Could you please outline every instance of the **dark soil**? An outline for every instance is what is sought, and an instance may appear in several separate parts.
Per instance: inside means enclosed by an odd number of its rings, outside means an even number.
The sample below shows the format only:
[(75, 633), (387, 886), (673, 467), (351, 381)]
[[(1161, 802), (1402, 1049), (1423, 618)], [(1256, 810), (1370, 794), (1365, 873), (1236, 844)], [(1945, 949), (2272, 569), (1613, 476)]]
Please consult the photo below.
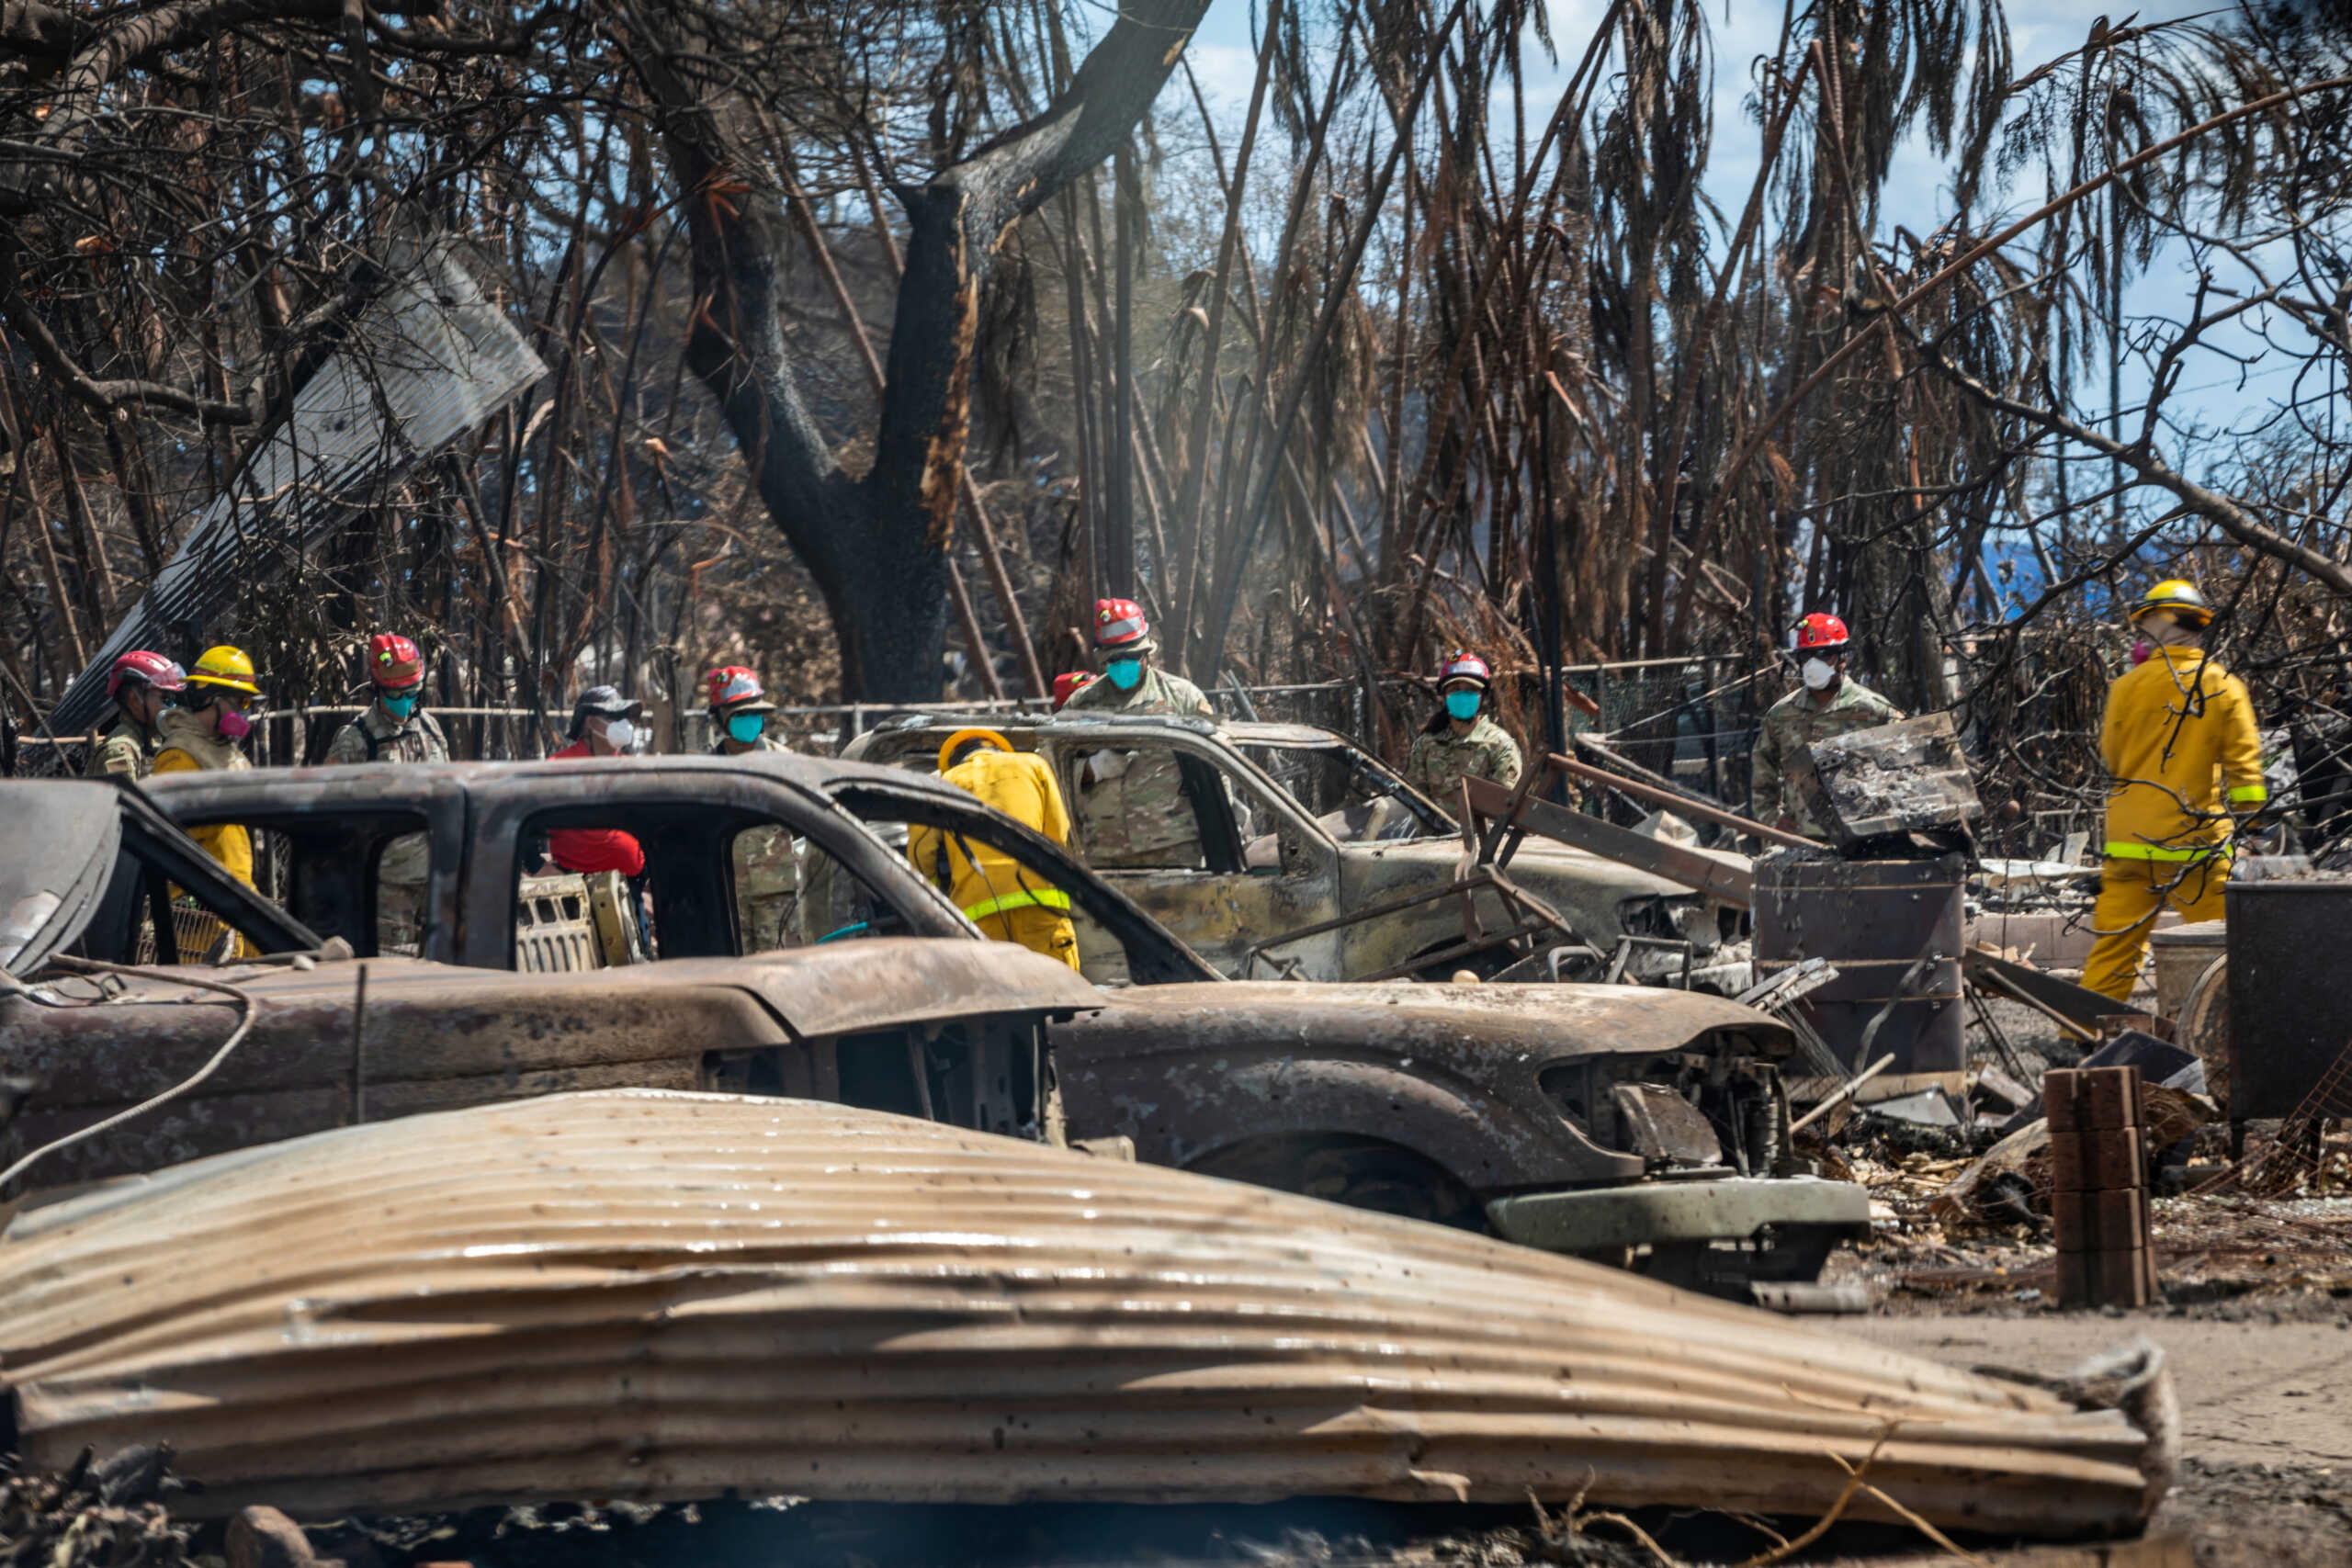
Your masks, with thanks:
[(2207, 1464), (2190, 1458), (2154, 1519), (2155, 1531), (2189, 1535), (2198, 1568), (2342, 1568), (2352, 1562), (2352, 1474), (2335, 1469), (2263, 1464)]

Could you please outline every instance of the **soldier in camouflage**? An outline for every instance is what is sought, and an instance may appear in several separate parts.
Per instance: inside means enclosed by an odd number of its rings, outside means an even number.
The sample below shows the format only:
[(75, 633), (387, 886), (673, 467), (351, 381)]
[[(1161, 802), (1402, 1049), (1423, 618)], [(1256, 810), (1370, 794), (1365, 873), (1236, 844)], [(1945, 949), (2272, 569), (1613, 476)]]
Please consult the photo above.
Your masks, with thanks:
[(1439, 677), (1442, 705), (1409, 748), (1403, 775), (1408, 783), (1451, 813), (1461, 810), (1461, 781), (1466, 777), (1479, 778), (1509, 789), (1519, 782), (1523, 763), (1517, 743), (1487, 714), (1492, 671), (1482, 657), (1459, 650), (1443, 660)]
[[(336, 732), (327, 751), (328, 763), (345, 764), (377, 761), (409, 763), (448, 761), (448, 748), (435, 719), (420, 706), (424, 670), (420, 648), (408, 637), (387, 633), (371, 637), (367, 653), (369, 702), (357, 716)], [(429, 842), (425, 833), (410, 833), (392, 840), (384, 850), (378, 869), (379, 950), (421, 952), (424, 937), (422, 919), (429, 874)]]
[[(1205, 863), (1194, 807), (1186, 795), (1177, 754), (1164, 746), (1140, 750), (1105, 749), (1087, 756), (1080, 768), (1076, 818), (1089, 861), (1099, 867), (1198, 868)], [(1195, 684), (1158, 668), (1151, 658), (1159, 650), (1139, 604), (1125, 599), (1103, 599), (1096, 606), (1092, 649), (1102, 677), (1076, 689), (1063, 705), (1062, 712), (1214, 716), (1212, 706)]]
[(450, 760), (446, 739), (434, 717), (420, 707), (424, 669), (421, 650), (412, 639), (397, 634), (380, 634), (370, 639), (368, 654), (369, 705), (334, 735), (326, 761), (339, 764), (370, 761), (441, 762)]
[(133, 650), (118, 657), (109, 671), (107, 694), (117, 709), (118, 720), (90, 750), (85, 773), (89, 778), (120, 777), (141, 780), (149, 775), (154, 757), (163, 745), (160, 725), (162, 715), (184, 686), (184, 672), (175, 661), (149, 650)]
[(1902, 711), (1845, 673), (1851, 645), (1847, 627), (1838, 617), (1817, 612), (1804, 616), (1796, 631), (1795, 650), (1801, 661), (1802, 687), (1781, 699), (1762, 718), (1752, 755), (1750, 815), (1787, 830), (1819, 839), (1826, 831), (1811, 816), (1798, 776), (1810, 767), (1806, 749), (1816, 741), (1902, 720)]
[[(741, 952), (753, 953), (791, 945), (793, 906), (799, 885), (790, 831), (777, 824), (743, 830), (733, 839), (730, 857)], [(727, 757), (790, 750), (767, 732), (768, 716), (775, 711), (755, 671), (741, 665), (710, 670), (705, 676), (709, 716), (716, 737), (711, 754)]]

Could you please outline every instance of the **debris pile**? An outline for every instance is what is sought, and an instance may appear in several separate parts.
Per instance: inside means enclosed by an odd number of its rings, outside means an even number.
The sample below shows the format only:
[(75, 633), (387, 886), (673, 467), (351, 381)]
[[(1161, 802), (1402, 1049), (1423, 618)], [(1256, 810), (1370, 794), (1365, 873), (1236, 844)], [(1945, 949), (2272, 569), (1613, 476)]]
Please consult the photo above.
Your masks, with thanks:
[(98, 1463), (88, 1448), (61, 1471), (19, 1467), (0, 1475), (0, 1568), (187, 1568), (189, 1532), (172, 1522), (164, 1499), (185, 1487), (171, 1472), (169, 1447), (131, 1447), (113, 1453)]

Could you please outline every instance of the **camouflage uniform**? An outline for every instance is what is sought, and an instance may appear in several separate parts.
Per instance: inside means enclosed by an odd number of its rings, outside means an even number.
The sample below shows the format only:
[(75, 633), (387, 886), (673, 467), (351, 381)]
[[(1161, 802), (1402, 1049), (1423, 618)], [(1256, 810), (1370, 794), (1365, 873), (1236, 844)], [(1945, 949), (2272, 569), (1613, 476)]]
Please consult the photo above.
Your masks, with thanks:
[[(791, 831), (779, 824), (739, 831), (731, 843), (730, 859), (741, 949), (746, 953), (792, 945), (792, 905), (799, 886)], [(724, 740), (713, 745), (710, 754), (720, 757), (788, 751), (790, 748), (764, 733), (743, 752), (729, 752)]]
[[(331, 765), (381, 761), (404, 763), (444, 762), (450, 761), (446, 739), (432, 715), (418, 707), (405, 719), (396, 719), (373, 701), (333, 737), (326, 759)], [(430, 866), (428, 839), (424, 833), (409, 833), (391, 840), (382, 853), (378, 871), (379, 945), (404, 947), (422, 944), (421, 917)], [(405, 941), (391, 928), (403, 927), (415, 934)]]
[(395, 720), (373, 701), (358, 716), (337, 731), (329, 747), (326, 761), (338, 764), (371, 761), (416, 762), (445, 762), (450, 760), (446, 739), (430, 712), (416, 708), (406, 720)]
[[(1176, 752), (1158, 746), (1143, 750), (1107, 750), (1091, 754), (1082, 766), (1075, 814), (1089, 862), (1099, 867), (1198, 868), (1205, 864), (1194, 807), (1185, 795)], [(1167, 671), (1148, 664), (1136, 690), (1123, 694), (1105, 677), (1080, 689), (1065, 705), (1063, 712), (1213, 716), (1213, 709), (1196, 685)]]
[(149, 776), (154, 756), (163, 747), (160, 734), (148, 732), (128, 715), (120, 715), (116, 725), (90, 750), (85, 775), (95, 780), (117, 775), (140, 780)]
[(1094, 711), (1135, 715), (1169, 714), (1214, 717), (1213, 708), (1197, 686), (1182, 677), (1166, 672), (1154, 663), (1147, 666), (1135, 691), (1122, 694), (1107, 677), (1098, 679), (1079, 690), (1064, 705), (1065, 712)]
[(1460, 781), (1473, 776), (1509, 789), (1521, 777), (1522, 761), (1519, 748), (1508, 733), (1482, 712), (1467, 736), (1456, 736), (1450, 728), (1417, 736), (1411, 743), (1403, 773), (1407, 782), (1451, 814), (1460, 810)]
[(1802, 834), (1823, 838), (1826, 830), (1811, 818), (1794, 773), (1807, 767), (1805, 749), (1817, 741), (1898, 721), (1905, 716), (1890, 702), (1848, 676), (1826, 705), (1815, 705), (1812, 692), (1801, 687), (1780, 700), (1762, 718), (1752, 755), (1750, 813), (1770, 825), (1782, 814), (1795, 820)]

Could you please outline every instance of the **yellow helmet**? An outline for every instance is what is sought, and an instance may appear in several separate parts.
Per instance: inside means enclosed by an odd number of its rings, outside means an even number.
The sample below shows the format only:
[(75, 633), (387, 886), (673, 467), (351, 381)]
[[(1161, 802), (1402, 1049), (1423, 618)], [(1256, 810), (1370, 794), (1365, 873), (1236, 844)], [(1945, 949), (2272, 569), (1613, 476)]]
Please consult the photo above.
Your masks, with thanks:
[(2182, 618), (2199, 626), (2210, 624), (2213, 615), (2211, 607), (2192, 582), (2177, 579), (2163, 581), (2151, 587), (2131, 611), (2129, 618), (2135, 624), (2145, 614), (2159, 609), (2171, 611)]
[(256, 696), (261, 695), (252, 660), (243, 650), (232, 646), (221, 645), (208, 649), (187, 671), (185, 685), (221, 688)]
[(951, 766), (956, 751), (969, 741), (984, 741), (995, 749), (1010, 753), (1016, 750), (1001, 733), (983, 728), (967, 728), (953, 733), (942, 745), (938, 753), (938, 770), (944, 773)]

